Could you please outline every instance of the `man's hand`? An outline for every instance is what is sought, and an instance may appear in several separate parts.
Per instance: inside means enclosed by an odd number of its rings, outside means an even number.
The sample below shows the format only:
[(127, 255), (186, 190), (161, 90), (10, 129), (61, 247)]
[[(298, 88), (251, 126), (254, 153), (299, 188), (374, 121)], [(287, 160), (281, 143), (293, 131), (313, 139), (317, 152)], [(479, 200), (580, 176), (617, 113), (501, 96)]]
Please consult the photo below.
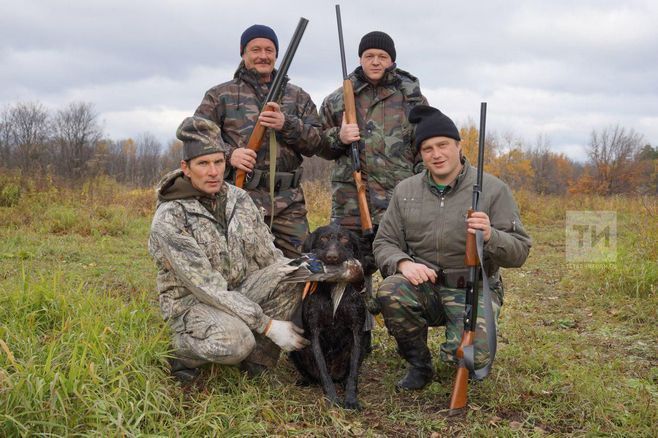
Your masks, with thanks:
[(360, 140), (360, 136), (358, 124), (347, 124), (345, 120), (345, 114), (343, 114), (343, 118), (339, 134), (339, 140), (344, 144), (349, 145)]
[(397, 270), (400, 273), (411, 283), (415, 286), (417, 286), (427, 281), (436, 282), (437, 274), (434, 270), (422, 264), (414, 262), (410, 260), (403, 260), (398, 263)]
[(281, 130), (285, 122), (285, 115), (281, 111), (279, 104), (275, 102), (268, 102), (267, 105), (275, 108), (272, 111), (268, 110), (261, 112), (258, 118), (262, 126), (273, 129), (277, 131)]
[(288, 352), (301, 349), (310, 344), (310, 341), (301, 336), (305, 331), (289, 321), (271, 320), (271, 323), (264, 333), (264, 335), (268, 337), (284, 351)]
[(476, 234), (476, 230), (482, 230), (483, 232), (484, 242), (488, 242), (491, 236), (491, 227), (490, 220), (487, 214), (483, 212), (473, 212), (470, 218), (467, 219), (468, 232), (472, 234)]
[(230, 159), (230, 163), (235, 169), (239, 169), (248, 173), (252, 171), (256, 163), (257, 153), (253, 150), (246, 148), (240, 147), (235, 149), (231, 155)]

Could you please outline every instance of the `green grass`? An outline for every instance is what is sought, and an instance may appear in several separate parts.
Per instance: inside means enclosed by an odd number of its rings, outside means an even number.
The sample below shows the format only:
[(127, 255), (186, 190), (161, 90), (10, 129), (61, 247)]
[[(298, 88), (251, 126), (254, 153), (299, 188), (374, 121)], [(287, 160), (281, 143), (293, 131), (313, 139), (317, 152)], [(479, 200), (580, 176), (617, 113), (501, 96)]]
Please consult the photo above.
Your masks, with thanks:
[[(656, 244), (658, 233), (652, 211), (635, 198), (536, 198), (521, 192), (518, 196), (524, 219), (535, 244), (524, 268), (504, 271), (506, 294), (500, 322), (499, 350), (493, 373), (484, 381), (469, 385), (469, 408), (459, 417), (446, 416), (453, 371), (436, 359), (437, 375), (430, 386), (420, 393), (396, 393), (392, 387), (406, 368), (388, 334), (380, 325), (374, 330), (374, 353), (364, 362), (359, 395), (365, 410), (356, 413), (326, 406), (319, 387), (296, 387), (297, 374), (285, 357), (274, 370), (252, 381), (232, 366), (206, 367), (197, 386), (181, 387), (168, 376), (169, 333), (160, 316), (155, 291), (155, 269), (145, 250), (154, 196), (146, 191), (129, 191), (109, 182), (91, 182), (75, 191), (31, 182), (0, 209), (0, 436), (433, 436), (654, 436), (658, 418), (658, 357)], [(565, 210), (614, 210), (618, 212), (617, 263), (595, 265), (567, 264), (564, 253)], [(328, 193), (320, 187), (304, 186), (312, 198), (309, 221), (314, 227), (326, 222), (329, 212)], [(442, 339), (442, 329), (432, 329), (429, 342), (435, 353)]]

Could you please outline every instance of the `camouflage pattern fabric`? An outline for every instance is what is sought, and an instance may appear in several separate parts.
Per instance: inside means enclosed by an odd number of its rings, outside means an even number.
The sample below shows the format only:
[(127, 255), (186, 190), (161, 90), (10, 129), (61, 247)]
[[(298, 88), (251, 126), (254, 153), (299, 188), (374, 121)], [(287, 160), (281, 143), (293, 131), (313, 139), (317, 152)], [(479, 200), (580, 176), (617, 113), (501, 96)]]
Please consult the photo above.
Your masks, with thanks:
[[(415, 287), (403, 275), (397, 274), (384, 279), (376, 294), (389, 333), (397, 339), (406, 339), (422, 334), (428, 327), (445, 326), (445, 339), (440, 348), (440, 359), (446, 363), (457, 364), (456, 351), (462, 338), (465, 293), (463, 289), (447, 287), (427, 282)], [(475, 361), (478, 368), (486, 364), (489, 357), (485, 326), (482, 293), (479, 294), (477, 329), (474, 342), (475, 348)], [(499, 317), (503, 294), (502, 282), (494, 278), (490, 279), (493, 299), (493, 306), (496, 323)]]
[[(421, 160), (413, 145), (413, 128), (407, 120), (408, 112), (417, 104), (427, 104), (427, 100), (422, 96), (417, 78), (393, 65), (378, 85), (374, 86), (366, 80), (362, 68), (358, 68), (348, 76), (353, 84), (358, 122), (360, 129), (360, 156), (363, 178), (367, 186), (367, 198), (373, 223), (378, 225), (387, 207), (397, 183), (422, 169)], [(336, 161), (332, 176), (332, 220), (351, 230), (360, 230), (360, 221), (356, 187), (354, 183), (350, 147), (341, 143), (339, 135), (344, 110), (343, 91), (340, 87), (325, 99), (319, 112), (324, 131), (322, 149), (317, 155)]]
[[(274, 245), (281, 250), (286, 257), (291, 258), (297, 257), (301, 255), (301, 247), (309, 232), (309, 226), (307, 218), (307, 211), (303, 192), (301, 187), (275, 192), (274, 205), (274, 218), (272, 222), (271, 232), (274, 234)], [(268, 189), (261, 188), (257, 188), (249, 192), (253, 200), (258, 199), (262, 208), (261, 212), (264, 216), (264, 220), (266, 224), (270, 224), (271, 216), (271, 201)]]
[[(177, 354), (189, 364), (211, 361), (221, 363), (237, 363), (250, 353), (249, 360), (268, 366), (277, 361), (279, 348), (261, 335), (271, 318), (289, 319), (299, 304), (304, 281), (354, 281), (362, 277), (362, 270), (357, 260), (350, 260), (342, 265), (334, 267), (324, 266), (311, 268), (305, 259), (290, 261), (273, 245), (273, 237), (263, 220), (261, 214), (246, 192), (225, 183), (217, 197), (226, 196), (226, 229), (219, 227), (216, 217), (195, 198), (180, 199), (160, 202), (153, 219), (149, 241), (149, 252), (158, 266), (157, 284), (161, 312), (172, 328)], [(167, 175), (159, 185), (159, 189), (173, 186), (172, 180), (183, 177), (179, 169)]]
[[(269, 90), (269, 84), (260, 84), (258, 73), (248, 70), (241, 62), (232, 80), (216, 86), (207, 91), (195, 114), (213, 121), (220, 127), (223, 140), (228, 145), (227, 163), (234, 149), (246, 146), (259, 114), (265, 103), (265, 99)], [(318, 152), (322, 137), (320, 121), (317, 114), (317, 110), (308, 93), (299, 87), (288, 83), (286, 78), (285, 91), (280, 104), (286, 120), (282, 129), (276, 133), (277, 147), (277, 172), (293, 172), (301, 166), (304, 156), (312, 156)], [(302, 187), (298, 187), (275, 193), (275, 216), (273, 230), (276, 237), (275, 245), (284, 251), (285, 256), (293, 257), (300, 254), (299, 249), (308, 232)], [(271, 214), (270, 195), (267, 189), (260, 187), (248, 192), (257, 206), (263, 208), (267, 215)], [(265, 171), (269, 171), (269, 135), (266, 131), (258, 154), (256, 168)], [(227, 179), (231, 176), (233, 168), (227, 164)]]

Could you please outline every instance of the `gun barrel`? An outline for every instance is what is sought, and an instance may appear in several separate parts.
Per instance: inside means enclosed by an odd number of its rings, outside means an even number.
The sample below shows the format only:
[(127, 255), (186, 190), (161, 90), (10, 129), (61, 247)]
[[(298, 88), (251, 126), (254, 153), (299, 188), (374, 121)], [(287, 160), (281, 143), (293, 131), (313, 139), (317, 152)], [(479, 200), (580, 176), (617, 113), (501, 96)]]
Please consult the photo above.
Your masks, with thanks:
[(478, 151), (477, 174), (477, 185), (480, 190), (482, 186), (484, 160), (485, 140), (486, 124), (487, 102), (481, 102), (480, 115), (480, 125), (479, 132)]
[(340, 4), (335, 4), (336, 11), (337, 27), (338, 31), (339, 43), (341, 61), (342, 67), (343, 79), (347, 79), (347, 71), (345, 53), (343, 36), (341, 15), (340, 10)]
[(301, 17), (291, 39), (290, 43), (285, 53), (276, 75), (271, 84), (270, 89), (266, 98), (266, 102), (276, 101), (282, 93), (282, 84), (291, 64), (293, 58), (300, 43), (306, 27), (308, 23), (308, 19)]

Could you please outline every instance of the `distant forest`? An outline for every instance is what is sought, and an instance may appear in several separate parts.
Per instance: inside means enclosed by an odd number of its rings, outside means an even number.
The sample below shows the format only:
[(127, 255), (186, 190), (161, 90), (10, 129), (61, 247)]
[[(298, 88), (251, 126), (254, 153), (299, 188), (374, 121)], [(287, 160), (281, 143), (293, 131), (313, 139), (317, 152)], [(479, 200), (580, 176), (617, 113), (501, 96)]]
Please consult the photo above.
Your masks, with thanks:
[[(182, 142), (175, 140), (164, 146), (151, 134), (145, 133), (133, 138), (115, 140), (107, 138), (102, 131), (93, 103), (74, 102), (59, 110), (51, 111), (39, 102), (20, 102), (3, 109), (0, 115), (0, 169), (18, 169), (25, 176), (46, 173), (66, 181), (75, 181), (106, 175), (121, 183), (137, 187), (153, 186), (164, 173), (179, 166), (182, 150)], [(485, 170), (503, 179), (514, 189), (523, 189), (543, 194), (589, 193), (602, 195), (635, 194), (658, 194), (658, 148), (646, 143), (643, 136), (631, 129), (616, 125), (592, 131), (586, 148), (587, 158), (586, 163), (578, 163), (559, 153), (552, 152), (549, 138), (540, 135), (532, 144), (511, 133), (488, 133), (485, 148)], [(304, 160), (304, 179), (309, 180), (322, 180), (329, 183), (331, 163), (317, 157)], [(460, 130), (464, 152), (471, 162), (476, 162), (478, 134), (475, 124), (470, 122)]]

